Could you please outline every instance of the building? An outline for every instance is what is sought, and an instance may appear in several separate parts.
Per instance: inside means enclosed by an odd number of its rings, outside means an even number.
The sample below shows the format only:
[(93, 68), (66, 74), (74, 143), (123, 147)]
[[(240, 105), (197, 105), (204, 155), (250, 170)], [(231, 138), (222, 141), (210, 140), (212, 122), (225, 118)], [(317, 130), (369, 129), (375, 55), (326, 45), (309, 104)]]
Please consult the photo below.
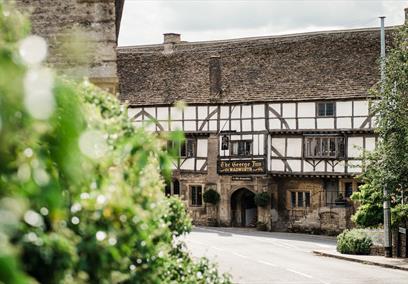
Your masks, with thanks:
[[(124, 0), (108, 0), (104, 1), (92, 0), (15, 0), (18, 7), (29, 14), (32, 25), (32, 33), (44, 37), (47, 41), (49, 45), (49, 55), (48, 60), (54, 67), (62, 69), (66, 73), (71, 67), (74, 73), (86, 76), (95, 84), (113, 93), (117, 92), (118, 79), (117, 75), (116, 56), (116, 49)], [(81, 58), (76, 58), (70, 57), (72, 50), (76, 45), (80, 50), (78, 53)], [(75, 40), (72, 31), (81, 32)]]
[[(174, 179), (166, 193), (179, 195), (186, 203), (195, 223), (200, 224), (218, 224), (230, 226), (254, 226), (258, 221), (275, 230), (310, 231), (334, 233), (351, 226), (350, 217), (355, 208), (349, 198), (359, 185), (355, 177), (363, 168), (361, 156), (364, 150), (373, 150), (376, 144), (375, 121), (370, 110), (369, 89), (379, 81), (380, 30), (376, 28), (360, 29), (205, 42), (182, 42), (179, 34), (164, 34), (164, 44), (118, 47), (118, 68), (120, 87), (120, 99), (129, 103), (129, 116), (138, 127), (144, 125), (153, 131), (185, 130), (187, 140), (180, 150), (181, 159), (174, 167)], [(209, 188), (217, 190), (222, 198), (216, 207), (203, 203), (202, 194)], [(271, 197), (271, 204), (265, 208), (255, 206), (254, 195), (266, 191)], [(176, 109), (174, 102), (184, 100), (189, 105), (183, 110)], [(389, 38), (392, 28), (385, 33)], [(144, 124), (152, 119), (156, 123)]]

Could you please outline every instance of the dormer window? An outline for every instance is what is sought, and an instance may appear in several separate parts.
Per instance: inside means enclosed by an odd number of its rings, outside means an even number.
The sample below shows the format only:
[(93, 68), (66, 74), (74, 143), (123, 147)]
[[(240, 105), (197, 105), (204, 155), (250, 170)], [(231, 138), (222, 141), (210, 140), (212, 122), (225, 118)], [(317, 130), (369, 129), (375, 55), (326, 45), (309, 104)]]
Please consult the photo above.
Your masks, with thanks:
[(318, 103), (317, 104), (317, 116), (320, 117), (331, 117), (335, 116), (335, 111), (336, 111), (334, 102), (320, 102)]

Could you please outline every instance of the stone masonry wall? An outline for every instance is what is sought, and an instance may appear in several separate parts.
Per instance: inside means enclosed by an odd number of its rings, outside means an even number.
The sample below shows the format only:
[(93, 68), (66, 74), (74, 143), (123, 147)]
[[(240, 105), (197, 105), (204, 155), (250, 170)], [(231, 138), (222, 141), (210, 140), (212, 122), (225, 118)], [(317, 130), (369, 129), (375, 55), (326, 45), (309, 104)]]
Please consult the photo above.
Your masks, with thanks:
[[(78, 52), (81, 56), (81, 62), (85, 56), (88, 63), (87, 68), (82, 72), (94, 82), (115, 92), (116, 90), (117, 78), (116, 55), (118, 18), (122, 12), (115, 9), (119, 2), (114, 0), (105, 0), (101, 1), (93, 0), (16, 0), (18, 7), (28, 13), (32, 22), (32, 32), (45, 38), (48, 42), (50, 49), (50, 55), (48, 61), (56, 67), (69, 68), (69, 64), (72, 59), (68, 56), (69, 52), (65, 51), (61, 39), (66, 38), (67, 32), (72, 31), (72, 29), (81, 30), (78, 46), (83, 44), (80, 40), (86, 39), (89, 43), (83, 46), (87, 47)], [(66, 44), (72, 44), (71, 37)], [(73, 65), (82, 63), (74, 62)]]

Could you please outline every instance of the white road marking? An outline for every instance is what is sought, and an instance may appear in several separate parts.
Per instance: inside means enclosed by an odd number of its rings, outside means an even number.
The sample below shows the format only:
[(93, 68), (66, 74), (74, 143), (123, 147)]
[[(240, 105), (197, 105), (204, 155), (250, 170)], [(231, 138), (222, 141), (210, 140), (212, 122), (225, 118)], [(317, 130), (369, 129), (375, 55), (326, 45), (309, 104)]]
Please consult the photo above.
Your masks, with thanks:
[(256, 262), (270, 266), (276, 267), (278, 266), (274, 264), (266, 261), (259, 260)]
[(313, 278), (312, 276), (298, 271), (286, 268), (287, 271), (303, 276), (307, 278), (311, 278), (309, 279)]
[(234, 252), (230, 252), (233, 254), (239, 257), (247, 259), (250, 257)]

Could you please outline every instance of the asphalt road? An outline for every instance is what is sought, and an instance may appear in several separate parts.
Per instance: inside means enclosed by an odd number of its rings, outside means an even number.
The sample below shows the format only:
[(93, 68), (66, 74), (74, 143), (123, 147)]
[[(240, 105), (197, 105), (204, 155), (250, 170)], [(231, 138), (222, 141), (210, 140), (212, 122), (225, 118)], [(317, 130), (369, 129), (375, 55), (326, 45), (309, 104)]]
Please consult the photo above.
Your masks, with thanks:
[(191, 253), (195, 257), (205, 256), (217, 263), (221, 272), (226, 272), (232, 275), (234, 283), (259, 284), (273, 283), (278, 284), (309, 284), (313, 283), (324, 284), (332, 283), (351, 284), (408, 284), (408, 272), (374, 266), (314, 255), (311, 250), (318, 249), (327, 249), (335, 247), (335, 239), (330, 237), (283, 233), (258, 232), (246, 229), (224, 228), (205, 228), (199, 227), (194, 229), (192, 233), (185, 237), (185, 241)]

